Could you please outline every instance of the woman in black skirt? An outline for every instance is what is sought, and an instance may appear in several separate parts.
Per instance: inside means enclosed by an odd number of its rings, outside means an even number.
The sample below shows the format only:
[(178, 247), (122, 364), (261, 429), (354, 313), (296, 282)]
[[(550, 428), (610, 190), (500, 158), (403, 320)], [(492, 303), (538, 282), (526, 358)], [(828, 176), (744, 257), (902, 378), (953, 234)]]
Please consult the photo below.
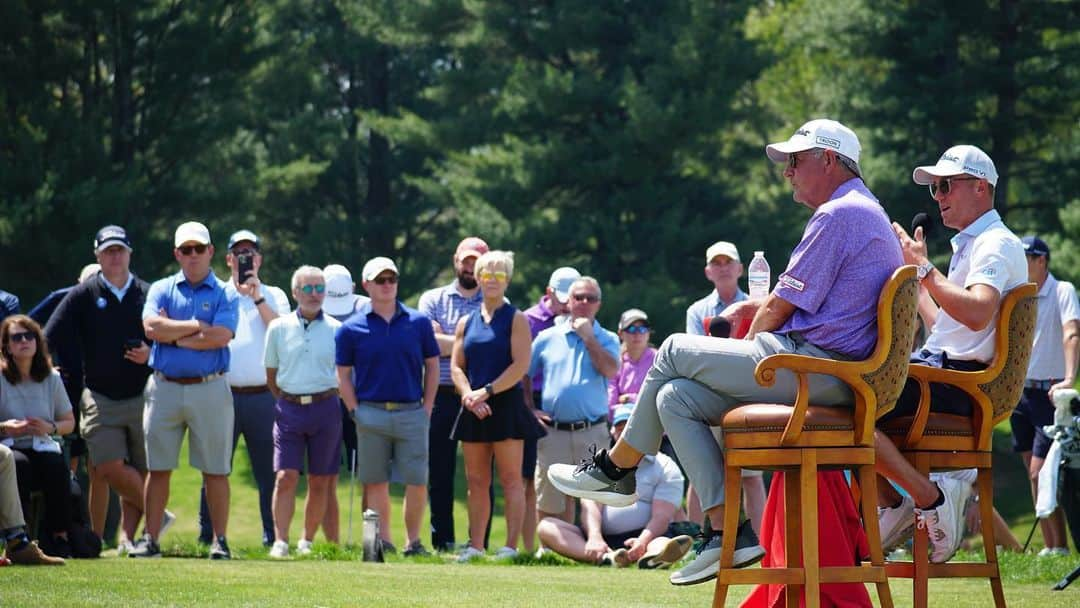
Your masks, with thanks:
[(480, 310), (462, 318), (457, 326), (451, 361), (451, 373), (456, 389), (461, 396), (462, 406), (451, 433), (452, 438), (462, 442), (468, 491), (469, 543), (459, 555), (459, 562), (482, 556), (485, 530), (492, 508), (489, 497), (493, 459), (503, 489), (507, 532), (507, 543), (495, 553), (497, 558), (511, 558), (515, 555), (524, 513), (524, 490), (521, 472), (524, 439), (545, 434), (525, 405), (521, 381), (528, 368), (531, 352), (531, 335), (525, 315), (509, 304), (504, 296), (513, 272), (513, 257), (510, 252), (490, 251), (476, 260), (475, 271), (484, 298)]

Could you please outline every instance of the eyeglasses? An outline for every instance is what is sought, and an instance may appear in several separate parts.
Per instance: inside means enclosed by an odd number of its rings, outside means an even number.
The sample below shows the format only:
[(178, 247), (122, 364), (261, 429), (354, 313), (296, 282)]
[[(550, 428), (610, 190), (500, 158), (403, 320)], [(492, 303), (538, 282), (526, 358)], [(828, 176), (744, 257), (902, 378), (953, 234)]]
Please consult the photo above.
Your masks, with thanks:
[(479, 278), (483, 281), (498, 280), (496, 281), (502, 282), (506, 281), (508, 274), (504, 271), (484, 271), (480, 273)]
[(299, 289), (305, 294), (310, 295), (314, 292), (315, 293), (322, 294), (325, 292), (326, 288), (325, 284), (309, 285), (304, 285)]
[(631, 325), (622, 330), (629, 334), (646, 334), (650, 332), (650, 328), (646, 325)]
[(600, 301), (600, 297), (598, 295), (590, 294), (577, 294), (572, 296), (575, 301), (579, 302), (596, 303)]
[(380, 276), (373, 279), (373, 282), (378, 285), (393, 284), (398, 283), (398, 275), (390, 275), (388, 276)]
[(953, 176), (944, 178), (938, 181), (929, 183), (928, 186), (932, 197), (936, 197), (939, 191), (943, 195), (948, 195), (952, 188), (951, 183), (955, 181), (973, 181), (978, 180), (981, 178), (971, 177), (957, 177)]
[(824, 150), (820, 149), (813, 149), (811, 150), (794, 153), (789, 153), (787, 167), (789, 169), (793, 169), (797, 168), (799, 162), (798, 157), (799, 154), (809, 154), (816, 158), (820, 158)]
[(200, 255), (204, 254), (208, 250), (208, 246), (204, 244), (200, 244), (196, 245), (186, 245), (178, 247), (178, 249), (181, 253), (183, 255), (187, 256), (192, 255), (193, 252)]
[(27, 331), (23, 332), (13, 333), (9, 334), (9, 341), (13, 343), (18, 342), (27, 342), (36, 341), (36, 335), (32, 332)]

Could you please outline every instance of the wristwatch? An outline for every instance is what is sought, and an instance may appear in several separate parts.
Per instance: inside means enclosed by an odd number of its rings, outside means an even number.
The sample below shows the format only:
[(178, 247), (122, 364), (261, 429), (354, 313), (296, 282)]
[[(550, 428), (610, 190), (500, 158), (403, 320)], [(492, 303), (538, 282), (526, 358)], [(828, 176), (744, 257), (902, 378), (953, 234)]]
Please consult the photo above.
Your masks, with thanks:
[(487, 393), (489, 397), (493, 396), (495, 393), (493, 387), (493, 386), (490, 382), (483, 387), (484, 389)]
[(917, 267), (917, 279), (921, 281), (935, 268), (933, 264), (929, 261)]

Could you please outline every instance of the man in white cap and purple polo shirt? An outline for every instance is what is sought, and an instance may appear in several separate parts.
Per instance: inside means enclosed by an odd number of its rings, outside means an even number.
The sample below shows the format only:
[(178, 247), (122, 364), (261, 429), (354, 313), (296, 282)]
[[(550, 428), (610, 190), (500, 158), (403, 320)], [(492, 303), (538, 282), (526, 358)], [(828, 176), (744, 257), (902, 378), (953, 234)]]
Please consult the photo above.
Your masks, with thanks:
[[(765, 554), (747, 519), (735, 530), (722, 530), (724, 508), (724, 454), (711, 431), (729, 409), (746, 402), (794, 403), (798, 382), (791, 373), (779, 373), (773, 387), (761, 387), (754, 379), (754, 367), (765, 357), (779, 353), (797, 353), (819, 358), (864, 359), (876, 347), (876, 306), (883, 285), (903, 262), (901, 250), (884, 210), (859, 176), (859, 140), (850, 129), (833, 120), (813, 120), (800, 127), (789, 140), (766, 146), (768, 158), (787, 165), (783, 173), (793, 188), (793, 199), (814, 211), (773, 292), (761, 301), (748, 300), (743, 306), (756, 308), (748, 334), (742, 340), (675, 334), (664, 342), (638, 394), (638, 402), (623, 435), (611, 450), (599, 450), (593, 462), (581, 467), (555, 465), (548, 474), (553, 484), (565, 493), (618, 506), (637, 501), (633, 472), (644, 455), (657, 452), (665, 429), (677, 452), (685, 455), (681, 462), (715, 531), (700, 548), (694, 560), (669, 577), (674, 585), (690, 585), (713, 579), (717, 575), (722, 534), (736, 534), (734, 567), (750, 566)], [(849, 388), (836, 378), (812, 374), (809, 381), (809, 400), (822, 405), (852, 406), (853, 398)]]
[[(989, 155), (973, 145), (957, 145), (946, 150), (935, 165), (917, 167), (912, 174), (916, 184), (927, 185), (940, 210), (943, 224), (960, 232), (951, 239), (953, 253), (947, 276), (930, 262), (921, 226), (911, 236), (897, 223), (892, 224), (902, 246), (905, 263), (917, 265), (920, 284), (919, 316), (931, 331), (922, 349), (911, 358), (913, 363), (964, 371), (985, 369), (994, 356), (995, 322), (1003, 296), (1028, 280), (1028, 268), (1021, 242), (1005, 225), (994, 207), (994, 189), (999, 176)], [(885, 552), (905, 541), (917, 520), (928, 528), (932, 563), (944, 563), (952, 557), (962, 540), (964, 505), (972, 487), (966, 472), (960, 477), (947, 474), (928, 478), (914, 469), (896, 448), (886, 432), (876, 432), (878, 471), (908, 492), (903, 498), (889, 483), (879, 483), (879, 520)], [(894, 409), (878, 420), (877, 427), (898, 433), (907, 431), (921, 395), (916, 381), (909, 379)], [(930, 411), (965, 416), (973, 414), (971, 400), (963, 391), (948, 385), (931, 383)]]

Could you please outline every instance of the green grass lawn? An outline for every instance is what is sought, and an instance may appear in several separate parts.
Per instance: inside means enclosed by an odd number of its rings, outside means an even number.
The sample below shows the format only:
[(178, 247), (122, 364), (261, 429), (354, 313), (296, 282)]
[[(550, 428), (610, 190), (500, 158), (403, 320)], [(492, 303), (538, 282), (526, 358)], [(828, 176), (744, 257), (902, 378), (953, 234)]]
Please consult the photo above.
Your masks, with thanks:
[[(179, 518), (161, 545), (169, 555), (184, 556), (144, 562), (115, 557), (111, 550), (100, 560), (73, 560), (62, 570), (39, 568), (0, 568), (0, 606), (95, 606), (99, 605), (206, 606), (414, 606), (471, 604), (477, 606), (623, 606), (702, 606), (711, 602), (712, 584), (677, 588), (667, 583), (667, 572), (599, 569), (548, 557), (541, 560), (521, 556), (514, 564), (478, 563), (456, 565), (449, 554), (414, 560), (392, 557), (387, 564), (361, 563), (355, 546), (341, 548), (318, 542), (314, 556), (282, 562), (270, 560), (261, 544), (257, 497), (247, 458), (241, 446), (234, 464), (229, 538), (236, 559), (229, 563), (208, 562), (205, 548), (196, 545), (199, 474), (185, 464), (174, 474), (169, 507)], [(1032, 607), (1080, 605), (1080, 582), (1062, 592), (1050, 592), (1051, 585), (1080, 564), (1079, 557), (1038, 559), (1032, 553), (1043, 546), (1037, 531), (1028, 554), (1002, 554), (1002, 571), (1009, 606)], [(997, 506), (1022, 543), (1033, 521), (1029, 488), (1018, 458), (1009, 453), (1008, 428), (1002, 427), (996, 433), (995, 485)], [(955, 608), (990, 606), (989, 584), (983, 580), (955, 579), (931, 581), (931, 605)], [(459, 542), (465, 540), (467, 530), (463, 470), (459, 460), (455, 515)], [(348, 536), (349, 483), (345, 472), (338, 488), (343, 542)], [(891, 585), (896, 606), (911, 606), (910, 580), (894, 580)], [(395, 491), (393, 534), (398, 547), (405, 546), (398, 487)], [(498, 496), (491, 547), (502, 546), (505, 530)], [(353, 540), (358, 544), (361, 532), (359, 490), (354, 497)], [(729, 593), (728, 606), (736, 606), (750, 590), (740, 586)], [(298, 504), (291, 540), (297, 540), (303, 505)], [(427, 545), (429, 536), (426, 518), (421, 536)], [(961, 553), (957, 559), (974, 558), (976, 554)]]

